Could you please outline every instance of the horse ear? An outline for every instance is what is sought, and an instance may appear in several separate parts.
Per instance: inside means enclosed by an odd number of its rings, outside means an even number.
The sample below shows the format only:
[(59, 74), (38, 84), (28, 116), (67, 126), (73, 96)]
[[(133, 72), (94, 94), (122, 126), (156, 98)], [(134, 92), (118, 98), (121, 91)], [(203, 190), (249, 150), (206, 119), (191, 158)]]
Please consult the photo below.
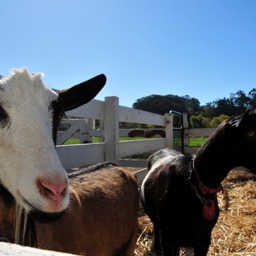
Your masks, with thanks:
[(238, 116), (231, 120), (230, 125), (231, 123), (231, 126), (237, 127), (241, 126), (250, 114), (251, 109), (247, 109), (242, 115)]
[(239, 123), (237, 126), (237, 127), (241, 125), (247, 118), (250, 114), (251, 109), (247, 109), (243, 114)]
[(59, 93), (59, 97), (60, 97), (63, 103), (64, 110), (67, 111), (74, 109), (82, 105), (87, 103), (93, 99), (100, 91), (104, 86), (106, 82), (106, 77), (103, 73), (91, 79), (74, 86), (68, 89), (60, 91)]

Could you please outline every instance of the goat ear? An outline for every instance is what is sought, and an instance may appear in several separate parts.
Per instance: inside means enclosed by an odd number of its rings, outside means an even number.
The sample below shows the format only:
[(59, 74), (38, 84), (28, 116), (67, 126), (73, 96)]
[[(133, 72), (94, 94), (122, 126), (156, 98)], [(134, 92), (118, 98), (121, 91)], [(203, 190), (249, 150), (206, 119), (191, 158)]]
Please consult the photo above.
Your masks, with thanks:
[(237, 127), (238, 127), (242, 125), (243, 123), (247, 118), (250, 114), (251, 109), (247, 109), (243, 114), (232, 119), (230, 123), (232, 125), (230, 126)]
[(68, 89), (60, 91), (59, 93), (59, 97), (60, 97), (63, 103), (64, 110), (67, 111), (74, 109), (82, 105), (87, 103), (93, 99), (100, 91), (104, 86), (106, 82), (106, 75), (102, 74), (83, 82)]

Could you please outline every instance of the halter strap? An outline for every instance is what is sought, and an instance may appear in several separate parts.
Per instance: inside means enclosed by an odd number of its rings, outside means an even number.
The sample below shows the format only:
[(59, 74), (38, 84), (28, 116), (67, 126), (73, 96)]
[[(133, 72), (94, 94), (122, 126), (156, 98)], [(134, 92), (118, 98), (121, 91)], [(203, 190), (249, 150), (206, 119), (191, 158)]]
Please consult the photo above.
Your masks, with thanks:
[(223, 193), (224, 190), (221, 184), (216, 188), (211, 188), (206, 185), (201, 181), (199, 176), (197, 172), (194, 164), (195, 162), (196, 157), (194, 158), (192, 158), (191, 168), (190, 172), (194, 171), (195, 174), (199, 185), (199, 188), (202, 193), (202, 194), (206, 195), (207, 194), (215, 194), (221, 191)]

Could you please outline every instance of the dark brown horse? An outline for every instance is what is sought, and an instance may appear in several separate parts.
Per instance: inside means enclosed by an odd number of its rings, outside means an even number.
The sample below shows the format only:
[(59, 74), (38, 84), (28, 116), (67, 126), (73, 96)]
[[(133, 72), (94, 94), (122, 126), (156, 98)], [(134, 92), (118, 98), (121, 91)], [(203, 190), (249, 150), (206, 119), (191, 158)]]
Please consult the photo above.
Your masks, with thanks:
[(154, 238), (152, 251), (159, 255), (163, 255), (174, 256), (179, 255), (179, 247), (193, 247), (195, 256), (206, 256), (211, 242), (211, 232), (217, 221), (219, 214), (219, 210), (216, 193), (222, 190), (221, 183), (232, 168), (239, 166), (243, 166), (251, 170), (256, 173), (256, 114), (247, 110), (243, 115), (230, 118), (222, 123), (199, 150), (195, 158), (181, 154), (168, 149), (163, 149), (151, 155), (148, 161), (148, 172), (141, 186), (141, 196), (145, 211), (153, 222), (154, 226)]

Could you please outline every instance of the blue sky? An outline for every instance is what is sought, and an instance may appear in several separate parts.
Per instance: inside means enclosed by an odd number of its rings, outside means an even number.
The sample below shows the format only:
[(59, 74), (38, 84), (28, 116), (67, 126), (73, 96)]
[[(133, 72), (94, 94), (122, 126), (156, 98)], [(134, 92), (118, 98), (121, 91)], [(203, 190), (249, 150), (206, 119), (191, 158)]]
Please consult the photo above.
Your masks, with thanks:
[(99, 0), (1, 0), (0, 19), (0, 74), (7, 75), (12, 68), (26, 67), (32, 72), (41, 72), (45, 74), (44, 80), (50, 87), (62, 89), (83, 81), (100, 73), (105, 73), (108, 79), (107, 85), (96, 98), (103, 101), (105, 96), (118, 96), (120, 105), (130, 107), (137, 99), (154, 94), (166, 95), (171, 94), (182, 96), (187, 95), (197, 98), (202, 105), (220, 98), (227, 97), (241, 89), (247, 93), (256, 86), (256, 1), (248, 0)]

